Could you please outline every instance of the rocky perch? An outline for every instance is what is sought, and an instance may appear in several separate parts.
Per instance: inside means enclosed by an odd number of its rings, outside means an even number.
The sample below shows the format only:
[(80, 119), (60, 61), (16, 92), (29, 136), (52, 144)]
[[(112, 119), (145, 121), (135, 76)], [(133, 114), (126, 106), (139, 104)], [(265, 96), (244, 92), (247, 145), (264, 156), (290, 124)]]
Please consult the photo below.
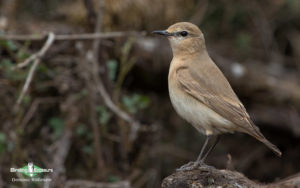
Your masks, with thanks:
[(300, 188), (300, 173), (293, 176), (277, 182), (269, 184), (264, 184), (260, 183), (250, 180), (242, 174), (238, 172), (224, 169), (220, 170), (214, 167), (206, 165), (202, 165), (192, 170), (177, 171), (164, 179), (161, 186), (163, 188)]

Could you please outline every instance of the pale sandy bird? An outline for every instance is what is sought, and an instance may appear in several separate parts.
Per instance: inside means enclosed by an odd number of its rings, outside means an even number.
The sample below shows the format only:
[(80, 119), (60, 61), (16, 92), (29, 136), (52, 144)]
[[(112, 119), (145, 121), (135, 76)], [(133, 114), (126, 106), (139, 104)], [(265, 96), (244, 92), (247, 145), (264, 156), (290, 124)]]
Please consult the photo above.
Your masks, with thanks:
[[(206, 49), (205, 40), (201, 31), (196, 25), (186, 22), (180, 22), (170, 26), (167, 30), (155, 31), (153, 33), (165, 36), (169, 39), (173, 54), (173, 58), (171, 62), (168, 79), (169, 93), (171, 101), (176, 111), (180, 116), (191, 124), (200, 132), (206, 135), (206, 139), (196, 162), (203, 162), (204, 160), (214, 147), (219, 139), (218, 135), (226, 133), (240, 132), (247, 133), (263, 143), (279, 156), (281, 155), (280, 150), (266, 139), (255, 124), (251, 120), (246, 110), (231, 87), (228, 81), (210, 57)], [(214, 135), (218, 136), (214, 143), (204, 155), (204, 152), (209, 140)]]

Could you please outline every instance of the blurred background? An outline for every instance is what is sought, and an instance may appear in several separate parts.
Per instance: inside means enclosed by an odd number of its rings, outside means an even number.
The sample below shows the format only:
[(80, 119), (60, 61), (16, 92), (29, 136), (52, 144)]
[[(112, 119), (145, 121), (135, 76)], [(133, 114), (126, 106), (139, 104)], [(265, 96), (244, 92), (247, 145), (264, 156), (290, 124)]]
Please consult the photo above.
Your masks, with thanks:
[[(218, 168), (228, 168), (241, 172), (251, 179), (263, 182), (270, 182), (290, 176), (300, 171), (300, 5), (298, 0), (132, 0), (0, 0), (0, 38), (10, 34), (26, 34), (37, 36), (51, 31), (57, 35), (102, 32), (129, 31), (146, 32), (145, 36), (138, 33), (98, 40), (56, 40), (41, 59), (25, 94), (18, 103), (25, 82), (33, 65), (31, 61), (23, 67), (18, 66), (43, 47), (47, 37), (37, 40), (24, 39), (20, 40), (0, 40), (0, 180), (0, 187), (49, 187), (49, 183), (23, 182), (11, 182), (12, 178), (23, 178), (22, 174), (10, 173), (9, 168), (21, 168), (31, 161), (40, 168), (53, 168), (54, 173), (44, 173), (44, 177), (51, 178), (50, 187), (76, 187), (101, 186), (96, 182), (107, 182), (111, 185), (120, 183), (120, 187), (146, 188), (159, 187), (163, 178), (171, 174), (175, 169), (188, 162), (196, 159), (205, 138), (176, 114), (170, 103), (167, 87), (167, 79), (168, 69), (172, 56), (168, 41), (164, 38), (151, 35), (151, 31), (165, 28), (174, 23), (180, 21), (189, 21), (199, 26), (205, 35), (207, 47), (210, 55), (226, 76), (255, 123), (259, 126), (263, 134), (284, 153), (280, 159), (262, 144), (245, 134), (229, 134), (224, 136), (206, 162)], [(113, 103), (113, 108), (103, 97), (102, 85)]]

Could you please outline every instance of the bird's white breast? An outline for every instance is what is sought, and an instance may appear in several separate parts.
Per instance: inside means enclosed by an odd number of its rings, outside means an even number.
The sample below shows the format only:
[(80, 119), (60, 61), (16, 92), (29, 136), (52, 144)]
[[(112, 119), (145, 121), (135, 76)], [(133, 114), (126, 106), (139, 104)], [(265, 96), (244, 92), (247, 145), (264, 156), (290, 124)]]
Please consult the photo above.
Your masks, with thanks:
[(207, 135), (224, 133), (225, 132), (230, 132), (230, 127), (235, 126), (231, 122), (221, 116), (188, 94), (182, 89), (177, 80), (170, 76), (169, 72), (169, 82), (168, 80), (169, 88), (169, 93), (172, 104), (179, 115), (184, 119), (190, 123), (199, 131)]

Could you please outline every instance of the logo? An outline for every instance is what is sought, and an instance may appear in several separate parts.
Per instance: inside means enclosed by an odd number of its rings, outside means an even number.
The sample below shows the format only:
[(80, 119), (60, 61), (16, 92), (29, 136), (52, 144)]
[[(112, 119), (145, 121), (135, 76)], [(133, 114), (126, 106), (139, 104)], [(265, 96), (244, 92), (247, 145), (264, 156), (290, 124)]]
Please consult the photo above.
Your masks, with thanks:
[(53, 171), (53, 169), (44, 169), (33, 164), (33, 162), (29, 162), (26, 166), (23, 167), (18, 169), (16, 168), (10, 168), (10, 172), (15, 173), (20, 173), (31, 179), (27, 179), (21, 178), (20, 179), (12, 178), (12, 181), (46, 181), (51, 181), (51, 179), (47, 178), (36, 178), (37, 176), (42, 174), (43, 173), (52, 173)]

